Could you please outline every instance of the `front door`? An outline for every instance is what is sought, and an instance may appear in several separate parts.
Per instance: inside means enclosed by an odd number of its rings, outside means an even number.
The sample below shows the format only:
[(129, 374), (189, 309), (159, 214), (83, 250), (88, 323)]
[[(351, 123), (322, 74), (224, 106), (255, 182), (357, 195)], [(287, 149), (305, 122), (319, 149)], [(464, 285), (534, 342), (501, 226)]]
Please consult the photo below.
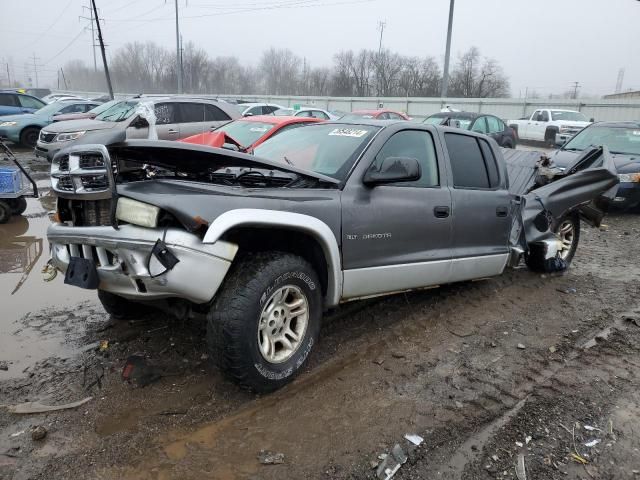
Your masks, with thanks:
[(506, 263), (509, 251), (508, 238), (511, 221), (511, 196), (507, 189), (506, 172), (500, 171), (494, 152), (488, 141), (481, 137), (454, 133), (443, 133), (452, 171), (453, 185), (451, 190), (452, 202), (452, 270), (451, 281), (458, 281), (495, 275), (501, 273)]
[(447, 282), (450, 274), (451, 208), (451, 199), (443, 164), (439, 160), (441, 153), (437, 153), (431, 133), (425, 130), (408, 130), (399, 130), (386, 141), (373, 160), (369, 160), (374, 166), (379, 165), (388, 157), (408, 157), (417, 159), (421, 166), (421, 178), (417, 181), (369, 187), (362, 184), (362, 178), (351, 178), (343, 191), (342, 246), (344, 275), (343, 296), (348, 299), (432, 285)]

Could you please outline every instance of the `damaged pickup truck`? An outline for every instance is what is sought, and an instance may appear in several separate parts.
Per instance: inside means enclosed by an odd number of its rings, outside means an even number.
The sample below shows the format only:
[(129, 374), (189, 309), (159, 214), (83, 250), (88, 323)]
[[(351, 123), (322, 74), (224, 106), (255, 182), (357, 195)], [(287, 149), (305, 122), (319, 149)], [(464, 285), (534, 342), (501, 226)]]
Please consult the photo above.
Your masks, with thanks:
[(103, 305), (114, 317), (128, 318), (157, 307), (181, 316), (206, 316), (208, 345), (219, 367), (235, 381), (258, 392), (268, 392), (287, 384), (302, 369), (318, 339), (323, 312), (346, 301), (498, 275), (508, 266), (517, 266), (523, 259), (532, 269), (549, 271), (566, 268), (577, 251), (581, 218), (598, 225), (618, 180), (607, 150), (590, 149), (563, 172), (541, 162), (539, 153), (510, 150), (507, 160), (493, 139), (472, 132), (430, 125), (370, 120), (356, 123), (319, 123), (283, 132), (256, 148), (253, 155), (223, 149), (161, 141), (115, 139), (101, 144), (76, 145), (56, 155), (52, 165), (52, 185), (58, 197), (56, 221), (48, 230), (53, 264), (65, 274), (65, 283), (96, 290)]

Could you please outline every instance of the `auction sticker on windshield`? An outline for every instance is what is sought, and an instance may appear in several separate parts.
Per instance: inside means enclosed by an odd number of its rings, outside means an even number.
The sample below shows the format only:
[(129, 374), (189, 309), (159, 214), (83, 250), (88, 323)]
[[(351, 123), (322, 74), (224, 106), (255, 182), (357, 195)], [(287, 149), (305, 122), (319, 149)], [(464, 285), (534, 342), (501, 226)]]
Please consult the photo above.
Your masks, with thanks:
[(268, 131), (268, 129), (264, 127), (254, 127), (250, 128), (250, 131), (255, 132), (262, 133)]
[(335, 136), (352, 137), (359, 138), (367, 134), (369, 132), (366, 130), (346, 128), (337, 128), (328, 133), (329, 136)]

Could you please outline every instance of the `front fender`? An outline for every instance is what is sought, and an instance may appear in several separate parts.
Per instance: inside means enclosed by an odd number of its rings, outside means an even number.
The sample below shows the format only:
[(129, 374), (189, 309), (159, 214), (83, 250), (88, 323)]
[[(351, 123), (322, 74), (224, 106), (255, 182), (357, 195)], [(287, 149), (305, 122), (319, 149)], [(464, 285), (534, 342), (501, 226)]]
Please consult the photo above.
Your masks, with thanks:
[(326, 302), (326, 306), (331, 307), (338, 305), (342, 292), (342, 272), (339, 247), (335, 236), (327, 224), (312, 216), (296, 213), (283, 211), (256, 209), (236, 209), (228, 211), (217, 217), (209, 227), (203, 239), (203, 243), (214, 243), (222, 237), (226, 232), (235, 227), (242, 226), (263, 226), (286, 227), (312, 235), (321, 245), (327, 263), (328, 279)]

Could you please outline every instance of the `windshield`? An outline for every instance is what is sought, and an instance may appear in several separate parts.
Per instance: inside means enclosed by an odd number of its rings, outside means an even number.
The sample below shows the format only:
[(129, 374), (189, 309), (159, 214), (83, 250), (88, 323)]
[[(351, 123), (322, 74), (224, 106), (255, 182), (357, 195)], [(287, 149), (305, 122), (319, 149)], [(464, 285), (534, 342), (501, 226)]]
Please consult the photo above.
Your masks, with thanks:
[(557, 121), (563, 120), (566, 121), (576, 121), (587, 122), (588, 120), (582, 113), (578, 112), (569, 111), (551, 110), (552, 120)]
[(445, 117), (441, 116), (433, 116), (425, 119), (423, 123), (436, 125), (440, 125), (443, 121)]
[(595, 125), (584, 129), (565, 144), (562, 150), (581, 151), (591, 146), (607, 146), (611, 153), (620, 154), (640, 155), (640, 128), (615, 127), (607, 126), (599, 126)]
[(330, 176), (340, 180), (345, 179), (351, 167), (372, 137), (380, 128), (366, 125), (332, 124), (315, 124), (282, 132), (257, 147), (254, 151), (255, 156), (291, 165), (303, 169)]
[(274, 110), (273, 115), (280, 116), (293, 116), (295, 113), (295, 109), (284, 108), (282, 109)]
[(114, 122), (122, 121), (128, 118), (134, 113), (139, 101), (123, 101), (117, 103), (101, 113), (94, 118), (98, 120)]
[(54, 103), (48, 104), (43, 107), (35, 112), (36, 114), (43, 115), (52, 115), (54, 114), (66, 106), (70, 104), (65, 102), (56, 102)]
[(90, 112), (95, 114), (98, 115), (120, 102), (119, 100), (112, 100), (97, 106), (90, 110)]
[(269, 131), (276, 125), (268, 123), (238, 120), (227, 123), (214, 131), (224, 132), (244, 147), (249, 147), (255, 142)]

